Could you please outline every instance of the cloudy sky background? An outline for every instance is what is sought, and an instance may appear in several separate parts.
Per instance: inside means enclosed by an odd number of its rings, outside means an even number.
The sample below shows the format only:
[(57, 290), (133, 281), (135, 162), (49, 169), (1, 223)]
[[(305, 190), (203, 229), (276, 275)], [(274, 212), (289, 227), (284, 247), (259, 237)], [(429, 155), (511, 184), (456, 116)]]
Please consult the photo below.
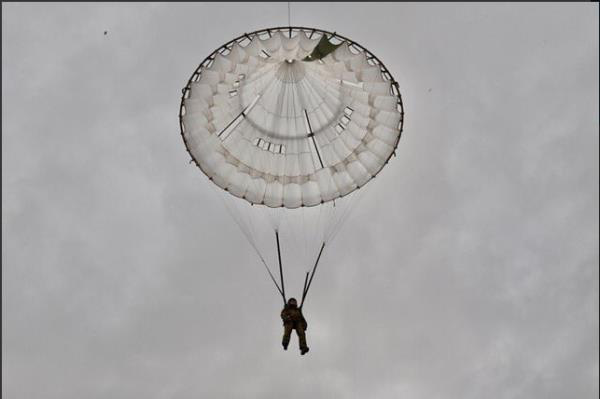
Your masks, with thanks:
[(381, 58), (399, 82), (406, 104), (406, 128), (397, 153), (326, 253), (306, 308), (310, 354), (301, 358), (294, 349), (285, 353), (280, 346), (279, 299), (243, 235), (218, 201), (201, 172), (189, 163), (177, 122), (180, 91), (198, 63), (218, 46), (247, 31), (288, 24), (286, 4), (67, 4), (43, 5), (2, 3), (2, 246), (3, 398), (329, 398), (594, 398), (598, 397), (598, 191), (598, 4), (427, 4), (293, 3), (292, 24), (336, 31), (359, 42)]

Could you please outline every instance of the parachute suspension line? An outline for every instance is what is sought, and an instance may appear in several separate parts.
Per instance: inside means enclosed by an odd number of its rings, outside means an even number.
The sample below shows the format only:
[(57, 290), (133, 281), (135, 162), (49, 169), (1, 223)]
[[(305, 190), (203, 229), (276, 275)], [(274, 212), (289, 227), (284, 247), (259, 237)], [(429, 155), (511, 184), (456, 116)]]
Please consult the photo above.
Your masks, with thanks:
[(305, 277), (302, 293), (301, 304), (304, 302), (307, 285), (309, 277), (310, 272), (308, 271), (307, 270)]
[(358, 206), (358, 205), (367, 194), (370, 190), (371, 185), (366, 185), (352, 194), (351, 193), (351, 197), (346, 205), (346, 208), (327, 234), (326, 240), (330, 242), (339, 232), (344, 223), (348, 220), (350, 215)]
[(280, 288), (273, 275), (262, 256), (261, 257), (259, 253), (259, 256), (269, 275), (271, 279), (275, 285), (277, 289), (284, 299), (284, 304), (285, 302), (285, 297), (284, 293), (281, 288)]
[(301, 301), (300, 308), (302, 307), (307, 294), (311, 285), (313, 279), (322, 254), (325, 246), (325, 242), (323, 242), (320, 249), (318, 256), (316, 260), (309, 279), (307, 284), (306, 279), (307, 277), (308, 279), (308, 272), (305, 279), (305, 287), (303, 291), (302, 299)]
[(279, 267), (281, 285), (281, 289), (280, 292), (282, 296), (284, 304), (284, 305), (287, 303), (285, 295), (284, 279), (282, 267), (281, 254), (280, 248), (279, 235), (277, 230), (275, 230), (276, 239), (278, 255)]
[(331, 216), (332, 221), (330, 225), (331, 227), (324, 232), (326, 241), (331, 241), (339, 231), (344, 222), (346, 221), (348, 216), (353, 209), (356, 201), (356, 196), (352, 196), (352, 198), (348, 198), (345, 202), (343, 208), (331, 213), (333, 213), (332, 218)]
[(336, 217), (332, 217), (331, 227), (324, 233), (326, 241), (331, 242), (341, 229), (343, 225), (349, 217), (355, 206), (355, 198), (350, 198), (344, 205), (344, 209), (339, 210), (339, 215)]
[(315, 236), (312, 243), (311, 248), (316, 248), (319, 240), (324, 241), (325, 241), (325, 239), (323, 231), (323, 226), (324, 222), (323, 221), (324, 217), (323, 215), (325, 206), (321, 205), (319, 208), (318, 216), (316, 222), (316, 226), (315, 231), (320, 232), (321, 232), (321, 236), (315, 235)]
[[(307, 259), (308, 247), (307, 238), (307, 234), (303, 234), (303, 250), (302, 257), (303, 261)], [(306, 226), (305, 215), (305, 211), (304, 207), (301, 208), (302, 222), (302, 231), (306, 232), (311, 230), (307, 230)]]
[[(220, 201), (224, 206), (226, 210), (230, 216), (238, 226), (247, 240), (250, 244), (257, 254), (262, 263), (271, 279), (275, 285), (279, 293), (283, 296), (283, 292), (279, 285), (276, 281), (270, 269), (260, 251), (249, 230), (249, 226), (244, 224), (241, 218), (237, 217), (235, 213), (228, 202), (235, 200), (227, 197), (222, 201)], [(214, 191), (220, 190), (215, 185), (211, 185)]]
[(240, 210), (234, 211), (229, 201), (233, 201), (234, 200), (227, 197), (214, 185), (211, 185), (211, 187), (215, 192), (219, 190), (218, 194), (224, 199), (221, 202), (230, 216), (238, 226), (250, 244), (255, 250), (260, 257), (262, 257), (258, 248), (249, 230), (249, 226), (242, 221)]
[[(254, 237), (258, 237), (255, 224), (251, 216), (244, 207), (248, 208), (252, 205), (240, 201), (236, 198), (232, 198), (226, 193), (226, 198), (222, 201), (225, 205), (227, 210), (246, 237), (248, 241), (254, 249), (266, 270), (271, 280), (282, 297), (284, 297), (283, 289), (277, 282), (275, 278), (263, 256)], [(231, 207), (227, 205), (233, 205)]]
[[(247, 226), (248, 232), (252, 242), (256, 243), (254, 237), (257, 237), (255, 226), (255, 224), (249, 212), (248, 212), (240, 208), (246, 207), (247, 209), (250, 205), (237, 199), (238, 198), (230, 198), (236, 205), (237, 212), (241, 217), (245, 217), (246, 221), (245, 224)], [(258, 252), (261, 253), (258, 249), (258, 245), (255, 244)]]
[(291, 26), (291, 16), (290, 7), (290, 3), (288, 0), (287, 4), (287, 8), (288, 22), (288, 26), (292, 27)]

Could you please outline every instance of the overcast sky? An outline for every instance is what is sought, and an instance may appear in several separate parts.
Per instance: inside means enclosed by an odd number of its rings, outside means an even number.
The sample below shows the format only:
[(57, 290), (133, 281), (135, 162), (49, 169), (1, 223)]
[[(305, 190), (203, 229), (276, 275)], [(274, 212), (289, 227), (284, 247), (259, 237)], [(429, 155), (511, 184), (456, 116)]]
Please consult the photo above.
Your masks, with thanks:
[(2, 4), (2, 358), (3, 398), (357, 398), (597, 398), (598, 390), (598, 207), (599, 193), (598, 4), (441, 4), (293, 3), (291, 24), (332, 30), (359, 42), (383, 60), (401, 86), (407, 119), (398, 151), (326, 253), (306, 307), (310, 353), (300, 358), (294, 336), (289, 352), (281, 351), (280, 302), (248, 243), (186, 153), (177, 120), (181, 89), (199, 62), (220, 45), (247, 31), (288, 24), (286, 3), (235, 4)]

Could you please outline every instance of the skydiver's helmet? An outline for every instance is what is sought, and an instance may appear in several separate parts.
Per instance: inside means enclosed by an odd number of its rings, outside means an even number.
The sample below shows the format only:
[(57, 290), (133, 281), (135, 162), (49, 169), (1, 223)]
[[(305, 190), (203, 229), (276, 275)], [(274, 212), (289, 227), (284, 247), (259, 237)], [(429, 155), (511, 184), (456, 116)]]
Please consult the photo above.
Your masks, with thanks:
[(288, 306), (292, 308), (296, 308), (297, 306), (297, 300), (294, 298), (290, 298), (288, 301)]

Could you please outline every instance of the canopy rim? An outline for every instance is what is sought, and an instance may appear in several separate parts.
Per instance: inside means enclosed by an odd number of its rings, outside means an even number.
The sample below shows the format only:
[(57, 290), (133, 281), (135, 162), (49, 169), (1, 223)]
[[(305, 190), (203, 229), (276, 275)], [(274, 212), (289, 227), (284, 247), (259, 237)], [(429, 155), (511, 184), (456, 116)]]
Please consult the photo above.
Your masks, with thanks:
[[(277, 26), (279, 27), (266, 28), (243, 34), (229, 41), (216, 49), (201, 62), (188, 80), (182, 91), (179, 113), (180, 132), (187, 151), (194, 163), (212, 183), (213, 178), (203, 169), (198, 161), (191, 152), (190, 148), (184, 134), (185, 129), (183, 120), (184, 112), (184, 102), (190, 92), (192, 83), (199, 79), (202, 69), (208, 67), (218, 54), (228, 53), (235, 44), (241, 45), (245, 41), (250, 41), (257, 37), (261, 39), (260, 34), (266, 34), (271, 38), (273, 32), (289, 33), (289, 37), (292, 38), (292, 32), (310, 34), (309, 39), (316, 33), (329, 36), (329, 40), (335, 39), (340, 40), (340, 43), (347, 42), (349, 47), (365, 54), (368, 62), (372, 62), (380, 68), (384, 80), (390, 82), (390, 93), (397, 98), (396, 108), (400, 114), (400, 120), (397, 128), (399, 132), (392, 152), (385, 161), (380, 169), (375, 173), (371, 174), (371, 178), (362, 185), (349, 192), (328, 200), (311, 205), (302, 204), (296, 208), (287, 209), (298, 209), (319, 206), (342, 198), (365, 186), (379, 174), (384, 167), (396, 153), (403, 132), (404, 120), (404, 106), (398, 83), (381, 60), (360, 44), (340, 34), (321, 29), (298, 26)], [(284, 204), (277, 206), (270, 206), (264, 203), (253, 202), (244, 197), (233, 196), (256, 206), (262, 206), (270, 208), (287, 208)], [(217, 185), (222, 190), (228, 192), (227, 188), (223, 188)]]

